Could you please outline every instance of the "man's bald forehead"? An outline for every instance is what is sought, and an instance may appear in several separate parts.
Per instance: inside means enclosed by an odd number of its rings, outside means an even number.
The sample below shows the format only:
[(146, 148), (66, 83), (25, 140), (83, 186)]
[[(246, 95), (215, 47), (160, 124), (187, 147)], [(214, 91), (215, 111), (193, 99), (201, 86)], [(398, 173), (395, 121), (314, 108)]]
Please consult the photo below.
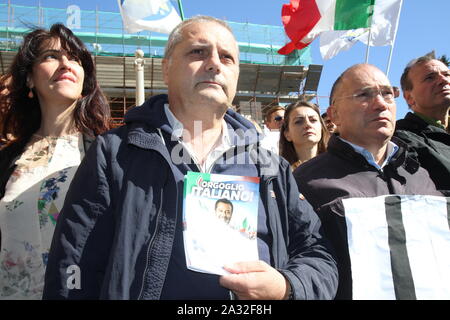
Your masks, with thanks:
[(364, 63), (360, 63), (362, 64), (356, 64), (350, 67), (343, 72), (338, 78), (333, 85), (330, 94), (330, 105), (334, 104), (333, 103), (334, 97), (335, 96), (337, 92), (339, 92), (341, 88), (343, 83), (353, 79), (353, 75), (354, 76), (356, 72), (360, 72), (362, 70), (366, 70), (369, 72), (378, 72), (384, 74), (380, 69), (373, 65)]
[(225, 21), (209, 16), (198, 15), (183, 21), (178, 26), (174, 28), (169, 36), (167, 44), (165, 49), (164, 58), (169, 59), (177, 44), (181, 42), (186, 34), (185, 35), (186, 29), (192, 29), (192, 26), (196, 25), (200, 25), (210, 23), (214, 23), (222, 27), (227, 30), (231, 34), (236, 44), (237, 49), (239, 53), (239, 47), (235, 36), (231, 28)]
[(345, 79), (349, 78), (354, 74), (362, 70), (366, 70), (368, 72), (378, 72), (384, 74), (379, 68), (373, 65), (369, 64), (356, 64), (347, 69), (343, 74), (343, 78)]
[(333, 85), (330, 93), (330, 97), (329, 104), (331, 106), (333, 104), (335, 95), (340, 89), (344, 79), (345, 79), (348, 73), (361, 65), (362, 64), (357, 64), (350, 67), (345, 70), (341, 74), (336, 80)]

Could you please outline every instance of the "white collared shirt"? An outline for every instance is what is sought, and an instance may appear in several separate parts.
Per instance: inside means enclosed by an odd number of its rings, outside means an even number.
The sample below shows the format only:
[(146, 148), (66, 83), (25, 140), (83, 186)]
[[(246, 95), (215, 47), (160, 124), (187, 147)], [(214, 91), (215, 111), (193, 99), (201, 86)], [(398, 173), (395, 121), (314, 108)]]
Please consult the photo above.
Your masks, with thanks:
[(378, 170), (383, 171), (383, 167), (387, 165), (391, 159), (395, 154), (398, 150), (399, 148), (396, 144), (391, 141), (389, 141), (387, 147), (387, 152), (386, 150), (387, 155), (385, 160), (381, 165), (381, 167), (375, 160), (373, 154), (366, 149), (362, 147), (352, 143), (340, 137), (338, 137), (339, 139), (348, 144), (358, 153), (362, 155), (368, 162), (369, 164), (373, 166)]
[(164, 107), (166, 116), (172, 129), (172, 141), (178, 141), (189, 154), (201, 172), (207, 173), (211, 171), (213, 164), (228, 150), (233, 147), (229, 134), (227, 125), (224, 119), (222, 119), (222, 130), (220, 136), (208, 154), (203, 164), (201, 164), (190, 145), (183, 141), (183, 133), (184, 127), (182, 123), (176, 118), (169, 108), (169, 104), (165, 104)]
[(263, 135), (261, 140), (260, 141), (260, 146), (264, 148), (269, 150), (278, 155), (279, 153), (279, 149), (280, 131), (278, 130), (270, 130), (265, 124), (263, 127)]

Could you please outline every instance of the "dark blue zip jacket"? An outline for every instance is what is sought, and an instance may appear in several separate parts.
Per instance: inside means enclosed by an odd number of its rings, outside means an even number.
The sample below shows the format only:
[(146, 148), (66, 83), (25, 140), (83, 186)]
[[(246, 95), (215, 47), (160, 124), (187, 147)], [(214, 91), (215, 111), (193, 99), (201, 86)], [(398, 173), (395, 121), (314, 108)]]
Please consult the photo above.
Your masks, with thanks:
[[(79, 167), (66, 197), (65, 204), (57, 224), (49, 257), (45, 280), (44, 299), (160, 299), (172, 251), (177, 221), (181, 214), (184, 171), (196, 169), (188, 164), (173, 164), (170, 151), (177, 142), (171, 140), (171, 130), (164, 112), (164, 104), (168, 102), (166, 94), (152, 98), (142, 105), (128, 112), (125, 119), (126, 125), (115, 129), (97, 138)], [(326, 240), (322, 238), (320, 221), (308, 202), (300, 199), (297, 187), (287, 162), (257, 147), (258, 136), (251, 122), (229, 109), (225, 116), (231, 139), (236, 146), (225, 161), (216, 161), (211, 172), (241, 175), (254, 171), (260, 178), (260, 209), (267, 217), (270, 239), (270, 264), (281, 272), (290, 282), (295, 299), (332, 299), (337, 289), (337, 267)], [(236, 163), (237, 158), (246, 160), (244, 164)]]

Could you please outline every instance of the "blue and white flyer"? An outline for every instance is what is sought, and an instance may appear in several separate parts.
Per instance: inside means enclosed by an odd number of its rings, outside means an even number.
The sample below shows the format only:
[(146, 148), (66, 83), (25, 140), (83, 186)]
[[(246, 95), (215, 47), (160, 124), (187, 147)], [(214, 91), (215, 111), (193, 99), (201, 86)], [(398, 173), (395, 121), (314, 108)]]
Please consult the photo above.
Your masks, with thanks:
[(258, 260), (257, 239), (257, 226), (259, 195), (259, 177), (236, 176), (193, 172), (188, 172), (184, 180), (183, 234), (187, 268), (194, 271), (222, 275), (229, 274), (223, 269), (224, 265), (237, 262)]

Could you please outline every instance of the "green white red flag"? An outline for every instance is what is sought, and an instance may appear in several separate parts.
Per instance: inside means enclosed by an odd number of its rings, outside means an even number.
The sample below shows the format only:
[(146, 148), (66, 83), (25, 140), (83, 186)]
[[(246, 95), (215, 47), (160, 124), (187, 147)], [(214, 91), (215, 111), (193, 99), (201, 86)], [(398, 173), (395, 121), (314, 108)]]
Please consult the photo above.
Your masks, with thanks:
[(284, 4), (282, 10), (282, 20), (286, 33), (291, 41), (279, 50), (279, 54), (288, 54), (297, 49), (301, 49), (309, 45), (317, 36), (321, 35), (321, 51), (324, 59), (330, 58), (342, 50), (347, 49), (358, 40), (367, 43), (369, 31), (371, 27), (370, 46), (391, 45), (395, 37), (402, 0), (291, 0), (289, 4)]

